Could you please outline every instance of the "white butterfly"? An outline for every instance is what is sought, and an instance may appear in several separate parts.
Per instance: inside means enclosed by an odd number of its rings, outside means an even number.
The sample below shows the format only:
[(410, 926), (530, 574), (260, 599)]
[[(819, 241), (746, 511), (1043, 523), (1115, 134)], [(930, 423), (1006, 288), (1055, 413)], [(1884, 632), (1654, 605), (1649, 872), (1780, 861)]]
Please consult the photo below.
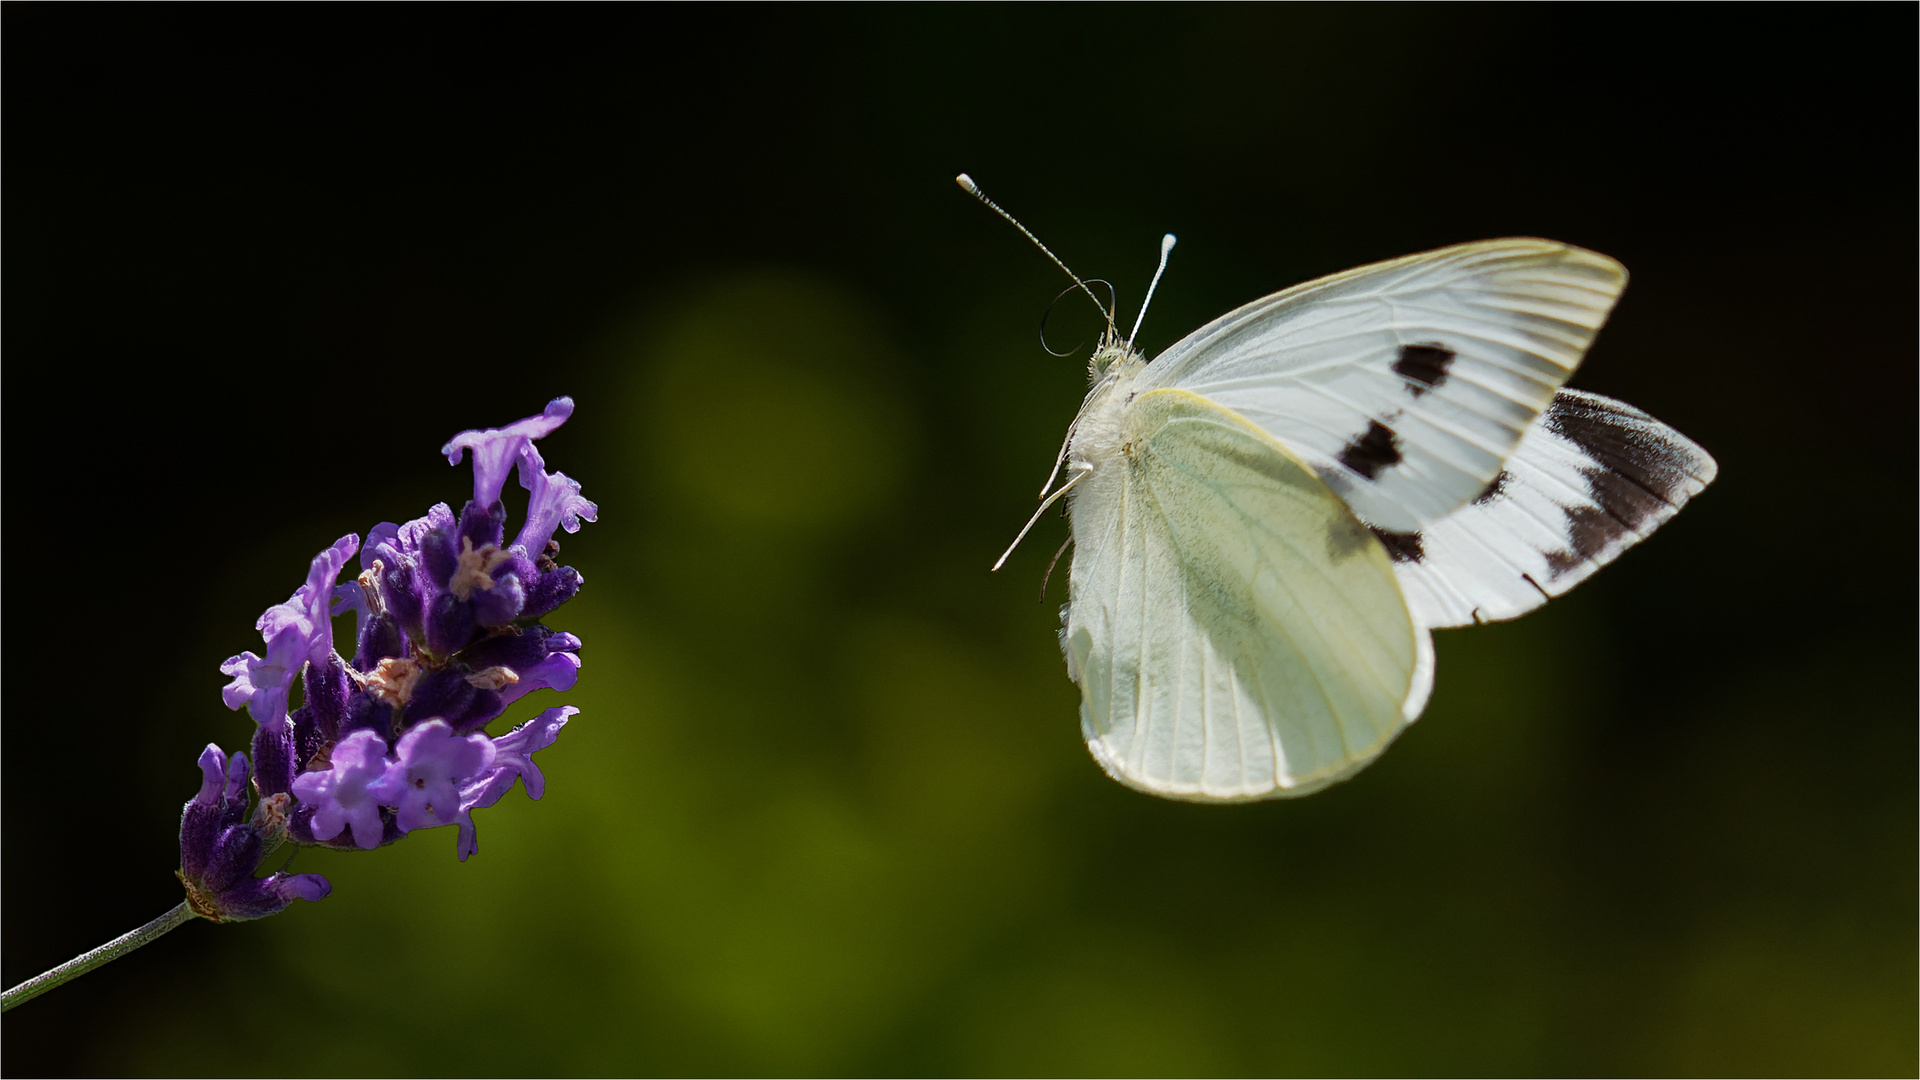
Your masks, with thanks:
[[(1040, 507), (1068, 494), (1074, 550), (1062, 638), (1069, 674), (1082, 689), (1081, 726), (1093, 756), (1115, 780), (1151, 794), (1196, 801), (1231, 802), (1307, 794), (1350, 776), (1374, 759), (1424, 709), (1434, 676), (1429, 630), (1516, 617), (1563, 593), (1659, 526), (1715, 478), (1715, 461), (1687, 438), (1629, 405), (1563, 387), (1612, 309), (1627, 276), (1612, 258), (1548, 240), (1517, 238), (1463, 244), (1350, 270), (1290, 288), (1218, 317), (1148, 362), (1111, 325), (1091, 358), (1092, 386), (1062, 448), (1067, 480)], [(1009, 221), (963, 174), (958, 182)], [(1174, 238), (1162, 240), (1161, 271)]]

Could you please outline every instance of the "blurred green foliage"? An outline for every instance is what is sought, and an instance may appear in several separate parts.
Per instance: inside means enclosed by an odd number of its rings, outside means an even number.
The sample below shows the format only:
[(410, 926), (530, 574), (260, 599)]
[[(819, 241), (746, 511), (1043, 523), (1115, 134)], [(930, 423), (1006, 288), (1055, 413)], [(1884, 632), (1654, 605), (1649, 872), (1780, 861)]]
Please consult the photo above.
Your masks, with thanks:
[[(1157, 802), (1112, 786), (1077, 745), (1074, 702), (1046, 625), (1054, 608), (1026, 603), (1032, 560), (1008, 581), (941, 550), (887, 564), (899, 579), (863, 599), (830, 583), (865, 571), (854, 538), (864, 529), (912, 545), (913, 533), (875, 522), (909, 488), (910, 404), (886, 388), (895, 346), (853, 292), (803, 275), (757, 274), (687, 290), (612, 332), (605, 359), (631, 375), (623, 398), (586, 401), (575, 423), (609, 428), (607, 454), (583, 473), (604, 514), (581, 538), (590, 588), (555, 620), (588, 642), (577, 720), (543, 760), (552, 784), (537, 808), (518, 793), (480, 816), (481, 855), (457, 864), (448, 829), (375, 854), (303, 853), (299, 865), (335, 881), (334, 899), (233, 933), (326, 1037), (276, 1067), (313, 1075), (503, 1073), (1222, 1075), (1267, 1073), (1896, 1072), (1909, 1055), (1914, 932), (1906, 910), (1830, 909), (1827, 902), (1911, 863), (1904, 791), (1780, 769), (1764, 749), (1817, 716), (1899, 711), (1905, 683), (1861, 681), (1851, 656), (1810, 656), (1728, 701), (1695, 704), (1700, 726), (1646, 746), (1629, 779), (1699, 807), (1635, 806), (1656, 819), (1642, 849), (1586, 852), (1578, 803), (1598, 796), (1576, 759), (1582, 734), (1629, 704), (1633, 687), (1592, 681), (1608, 649), (1592, 605), (1571, 599), (1518, 623), (1439, 635), (1440, 685), (1428, 715), (1362, 778), (1307, 801), (1224, 809)], [(115, 1059), (130, 1073), (171, 1073), (197, 1058), (193, 998), (145, 1021)], [(915, 599), (930, 575), (973, 595), (967, 618), (943, 625)], [(1838, 843), (1844, 853), (1818, 877), (1770, 878), (1766, 866)], [(1666, 878), (1691, 907), (1636, 894)], [(453, 1027), (441, 1007), (477, 1007), (486, 1019)], [(1839, 837), (1831, 831), (1877, 818), (1884, 835)], [(1853, 808), (1801, 804), (1808, 786)]]

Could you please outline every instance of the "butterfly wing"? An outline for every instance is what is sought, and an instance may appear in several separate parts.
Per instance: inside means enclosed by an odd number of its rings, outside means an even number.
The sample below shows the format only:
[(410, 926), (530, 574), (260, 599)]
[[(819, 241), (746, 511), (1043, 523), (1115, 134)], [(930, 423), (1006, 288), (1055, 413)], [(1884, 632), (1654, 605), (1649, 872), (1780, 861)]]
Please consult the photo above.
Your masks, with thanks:
[(1102, 464), (1074, 492), (1072, 516), (1076, 547), (1063, 639), (1070, 673), (1082, 689), (1082, 729), (1096, 758), (1115, 779), (1149, 793), (1201, 801), (1233, 801), (1304, 794), (1339, 780), (1369, 762), (1420, 712), (1431, 684), (1432, 656), (1427, 634), (1410, 616), (1385, 549), (1318, 477), (1257, 426), (1196, 395), (1174, 389), (1140, 394), (1122, 414), (1125, 450)]
[(1564, 593), (1659, 527), (1713, 480), (1718, 468), (1712, 457), (1685, 436), (1632, 406), (1591, 393), (1562, 389), (1522, 441), (1493, 485), (1474, 501), (1420, 532), (1382, 535), (1415, 618), (1432, 629), (1515, 618)]
[(1140, 378), (1140, 389), (1181, 388), (1205, 396), (1258, 424), (1309, 464), (1367, 523), (1406, 533), (1440, 520), (1484, 491), (1584, 354), (1625, 284), (1625, 270), (1613, 260), (1581, 249), (1539, 239), (1505, 239), (1459, 245), (1347, 271), (1303, 284), (1241, 307), (1202, 327), (1154, 359)]

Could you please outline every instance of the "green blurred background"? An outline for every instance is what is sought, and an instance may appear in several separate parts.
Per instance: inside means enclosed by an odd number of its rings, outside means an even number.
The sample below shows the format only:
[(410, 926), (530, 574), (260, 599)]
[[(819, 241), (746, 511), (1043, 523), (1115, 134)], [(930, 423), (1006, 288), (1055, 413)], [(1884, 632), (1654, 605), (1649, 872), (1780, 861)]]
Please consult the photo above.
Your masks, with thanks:
[[(551, 623), (586, 640), (578, 717), (543, 761), (549, 794), (480, 813), (481, 853), (463, 866), (445, 829), (369, 855), (300, 854), (336, 893), (254, 925), (194, 925), (5, 1017), (7, 1074), (1906, 1074), (1916, 1072), (1916, 8), (1592, 7), (142, 8), (12, 5), (3, 9), (10, 643), (15, 688), (4, 729), (4, 980), (11, 985), (173, 905), (177, 816), (205, 741), (243, 746), (252, 725), (219, 705), (219, 666), (332, 538), (461, 498), (469, 479), (435, 454), (451, 433), (523, 417), (565, 392), (580, 409), (543, 448), (602, 508), (564, 552), (589, 584)], [(1619, 257), (1635, 278), (1575, 385), (1624, 398), (1679, 427), (1719, 457), (1722, 479), (1661, 534), (1567, 598), (1515, 624), (1437, 634), (1438, 682), (1427, 716), (1357, 779), (1305, 800), (1220, 809), (1152, 800), (1106, 780), (1084, 751), (1040, 575), (1065, 526), (1049, 520), (999, 576), (984, 571), (1023, 520), (1084, 386), (1082, 362), (1042, 353), (1034, 331), (1059, 275), (950, 181), (962, 168), (1132, 312), (1164, 230), (1182, 239), (1142, 337), (1149, 353), (1226, 308), (1301, 279), (1452, 242), (1518, 233), (1555, 237)], [(1092, 330), (1063, 304), (1055, 342)]]

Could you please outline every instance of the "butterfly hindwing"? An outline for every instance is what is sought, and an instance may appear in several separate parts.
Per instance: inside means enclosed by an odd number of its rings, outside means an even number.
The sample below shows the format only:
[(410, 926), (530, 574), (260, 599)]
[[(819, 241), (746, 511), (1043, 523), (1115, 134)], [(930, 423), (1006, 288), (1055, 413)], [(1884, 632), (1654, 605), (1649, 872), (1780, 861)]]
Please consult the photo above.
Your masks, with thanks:
[(1140, 394), (1121, 414), (1125, 450), (1075, 491), (1072, 514), (1076, 546), (1064, 637), (1070, 672), (1083, 689), (1083, 729), (1094, 755), (1117, 780), (1155, 794), (1204, 801), (1232, 801), (1307, 793), (1343, 777), (1370, 761), (1422, 709), (1433, 665), (1426, 633), (1410, 616), (1385, 549), (1321, 480), (1260, 429), (1203, 398), (1179, 390)]
[(1582, 357), (1625, 284), (1625, 270), (1607, 257), (1543, 239), (1507, 239), (1458, 245), (1360, 268), (1302, 284), (1237, 309), (1205, 325), (1153, 360), (1140, 379), (1140, 389), (1179, 388), (1204, 396), (1259, 425), (1310, 466), (1368, 523), (1390, 531), (1409, 532), (1440, 520), (1484, 491)]
[(1713, 480), (1718, 466), (1704, 450), (1681, 434), (1634, 407), (1592, 393), (1563, 389), (1527, 434), (1495, 482), (1473, 502), (1420, 532), (1382, 534), (1416, 620), (1433, 629), (1515, 618), (1564, 593), (1659, 527)]

